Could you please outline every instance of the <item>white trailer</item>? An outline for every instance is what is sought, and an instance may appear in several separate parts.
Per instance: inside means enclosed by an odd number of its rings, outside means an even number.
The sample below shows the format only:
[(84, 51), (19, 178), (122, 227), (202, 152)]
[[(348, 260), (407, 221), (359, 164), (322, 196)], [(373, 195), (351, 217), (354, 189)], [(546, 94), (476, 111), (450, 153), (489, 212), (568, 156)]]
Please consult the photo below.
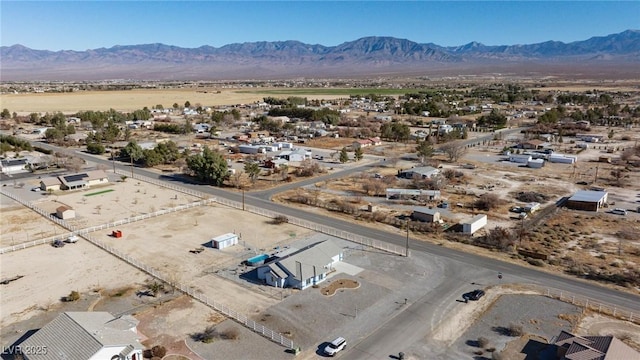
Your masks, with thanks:
[(266, 153), (266, 151), (263, 146), (247, 145), (239, 145), (237, 150), (241, 153), (247, 154), (251, 154)]
[(487, 222), (487, 216), (484, 214), (480, 214), (467, 221), (462, 223), (463, 229), (462, 233), (468, 234), (472, 234), (476, 232), (478, 230), (486, 226)]

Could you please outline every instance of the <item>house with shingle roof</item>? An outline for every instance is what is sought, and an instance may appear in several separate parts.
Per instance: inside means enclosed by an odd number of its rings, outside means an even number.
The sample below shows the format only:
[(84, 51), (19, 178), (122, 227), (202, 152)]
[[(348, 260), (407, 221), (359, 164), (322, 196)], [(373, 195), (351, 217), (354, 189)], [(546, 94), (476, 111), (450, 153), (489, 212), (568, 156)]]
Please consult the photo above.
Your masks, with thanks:
[(21, 349), (41, 349), (46, 346), (46, 351), (31, 352), (23, 354), (26, 360), (57, 360), (61, 359), (72, 360), (111, 360), (115, 359), (130, 360), (142, 360), (144, 347), (140, 343), (142, 337), (137, 330), (138, 320), (129, 315), (115, 317), (107, 312), (64, 312), (20, 344)]
[(580, 336), (572, 334), (563, 330), (558, 336), (554, 344), (557, 348), (558, 359), (563, 360), (640, 360), (640, 353), (613, 336)]
[(302, 249), (275, 255), (274, 259), (268, 262), (259, 268), (257, 272), (259, 279), (263, 280), (269, 285), (282, 288), (287, 287), (297, 288), (301, 290), (322, 282), (327, 278), (328, 273), (334, 270), (333, 265), (343, 259), (343, 252), (341, 248), (331, 241), (327, 240), (307, 246)]

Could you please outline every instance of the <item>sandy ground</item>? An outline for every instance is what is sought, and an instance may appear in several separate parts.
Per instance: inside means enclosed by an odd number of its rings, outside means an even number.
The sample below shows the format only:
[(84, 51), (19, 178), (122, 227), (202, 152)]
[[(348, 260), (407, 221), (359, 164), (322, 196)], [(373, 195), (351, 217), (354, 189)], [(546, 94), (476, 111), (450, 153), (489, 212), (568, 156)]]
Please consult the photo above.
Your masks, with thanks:
[[(264, 96), (274, 96), (255, 92), (239, 92), (240, 89), (223, 89), (186, 88), (182, 89), (138, 89), (126, 91), (87, 91), (68, 93), (1, 94), (0, 98), (3, 108), (7, 108), (21, 115), (27, 115), (32, 112), (53, 112), (74, 113), (84, 110), (105, 111), (113, 108), (118, 111), (128, 112), (146, 107), (151, 108), (159, 104), (166, 108), (171, 108), (175, 102), (182, 107), (187, 100), (194, 106), (213, 106), (233, 104), (248, 104), (263, 100)], [(304, 95), (309, 99), (328, 99), (344, 97), (344, 95)], [(290, 95), (278, 93), (278, 97), (285, 98)], [(301, 96), (298, 94), (292, 93), (291, 96)]]
[(2, 196), (2, 201), (0, 201), (0, 227), (2, 230), (0, 233), (0, 247), (5, 247), (61, 234), (66, 231), (57, 225), (9, 198)]
[(2, 286), (0, 305), (0, 326), (26, 319), (41, 311), (46, 310), (53, 304), (59, 302), (61, 297), (66, 296), (72, 291), (87, 292), (106, 287), (110, 288), (130, 285), (142, 282), (148, 277), (133, 267), (119, 260), (93, 245), (85, 241), (80, 241), (75, 244), (70, 244), (62, 248), (56, 248), (46, 245), (42, 245), (2, 255), (1, 273), (4, 278), (23, 274), (23, 278)]

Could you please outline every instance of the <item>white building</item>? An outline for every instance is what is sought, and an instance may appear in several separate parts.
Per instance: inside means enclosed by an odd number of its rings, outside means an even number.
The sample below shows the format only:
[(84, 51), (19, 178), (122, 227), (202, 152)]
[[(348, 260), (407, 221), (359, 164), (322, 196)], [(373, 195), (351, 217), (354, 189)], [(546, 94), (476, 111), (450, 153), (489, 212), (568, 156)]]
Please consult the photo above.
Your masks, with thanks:
[(237, 234), (232, 233), (228, 233), (212, 238), (211, 241), (211, 246), (214, 248), (219, 249), (223, 249), (237, 244), (239, 240), (239, 238)]
[(463, 228), (462, 232), (466, 234), (472, 234), (481, 229), (485, 226), (487, 225), (487, 216), (484, 214), (480, 214), (467, 221), (461, 223)]
[(509, 154), (509, 160), (510, 162), (527, 164), (532, 160), (532, 156), (531, 155), (521, 154)]

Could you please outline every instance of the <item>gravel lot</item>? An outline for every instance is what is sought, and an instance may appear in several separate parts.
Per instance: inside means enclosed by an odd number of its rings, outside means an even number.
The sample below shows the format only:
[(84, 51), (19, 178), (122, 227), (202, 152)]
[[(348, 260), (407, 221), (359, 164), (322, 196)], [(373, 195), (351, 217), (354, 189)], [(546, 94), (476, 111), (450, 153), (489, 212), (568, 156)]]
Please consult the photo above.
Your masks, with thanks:
[(508, 327), (512, 324), (521, 325), (525, 333), (537, 335), (550, 341), (553, 337), (558, 335), (561, 330), (571, 331), (574, 325), (572, 321), (576, 321), (581, 313), (581, 309), (571, 304), (542, 296), (529, 295), (505, 294), (495, 301), (491, 308), (468, 329), (454, 344), (450, 351), (456, 359), (471, 359), (475, 356), (474, 352), (479, 350), (476, 342), (479, 337), (486, 337), (489, 341), (489, 347), (493, 347), (498, 351), (504, 348), (506, 344), (516, 338), (501, 334), (500, 327)]

